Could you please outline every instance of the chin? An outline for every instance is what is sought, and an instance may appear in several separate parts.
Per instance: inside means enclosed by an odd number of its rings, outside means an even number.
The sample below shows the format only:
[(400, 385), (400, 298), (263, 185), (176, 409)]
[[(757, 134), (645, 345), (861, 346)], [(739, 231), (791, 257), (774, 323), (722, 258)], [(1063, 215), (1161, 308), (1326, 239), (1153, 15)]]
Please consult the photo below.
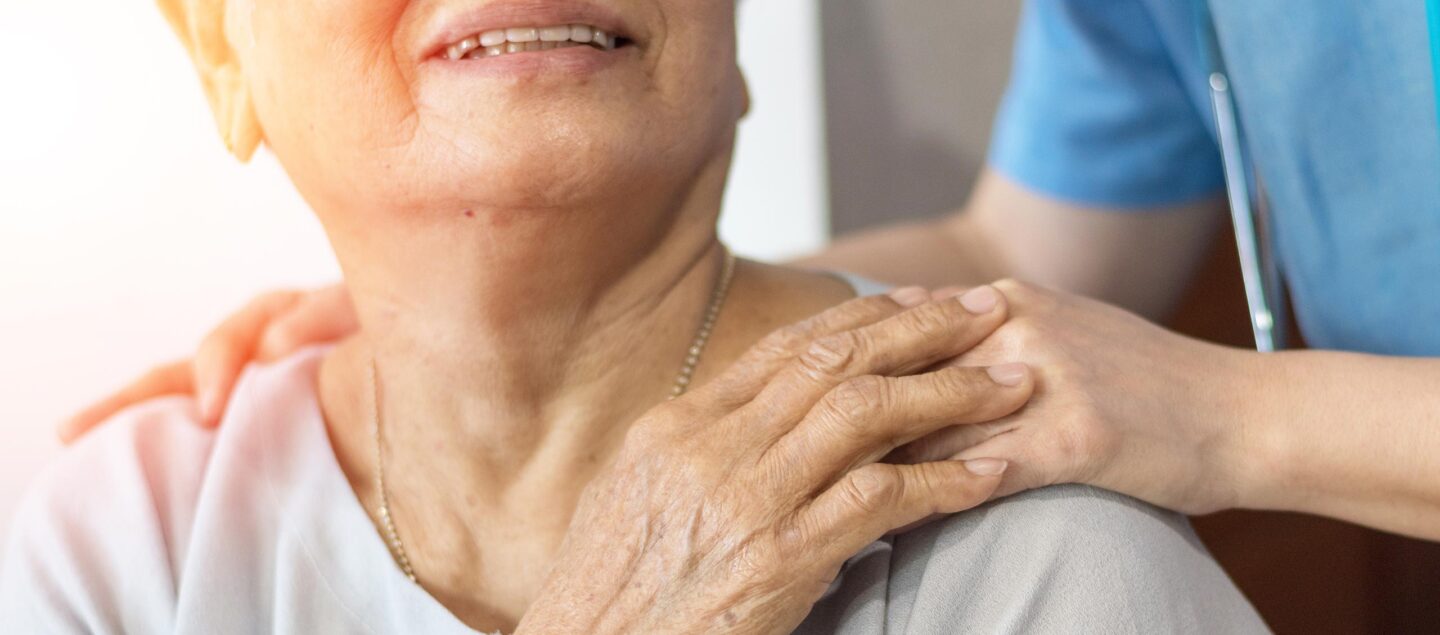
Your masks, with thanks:
[(421, 198), (414, 207), (469, 209), (474, 208), (545, 209), (582, 208), (613, 202), (618, 195), (636, 195), (658, 182), (671, 182), (661, 174), (665, 166), (645, 153), (632, 151), (621, 144), (593, 138), (561, 138), (521, 145), (509, 144), (503, 147), (485, 146), (483, 150), (464, 153), (461, 158), (444, 160), (445, 166), (413, 175), (406, 187), (413, 196)]
[(693, 135), (678, 143), (670, 142), (653, 126), (627, 112), (617, 117), (594, 112), (566, 116), (548, 109), (522, 114), (513, 110), (497, 120), (506, 121), (502, 129), (468, 130), (452, 139), (436, 139), (429, 155), (444, 158), (420, 163), (439, 167), (415, 181), (431, 183), (431, 192), (455, 192), (464, 205), (523, 208), (572, 207), (611, 202), (617, 196), (635, 196), (660, 184), (684, 181), (676, 171), (703, 162), (704, 149)]

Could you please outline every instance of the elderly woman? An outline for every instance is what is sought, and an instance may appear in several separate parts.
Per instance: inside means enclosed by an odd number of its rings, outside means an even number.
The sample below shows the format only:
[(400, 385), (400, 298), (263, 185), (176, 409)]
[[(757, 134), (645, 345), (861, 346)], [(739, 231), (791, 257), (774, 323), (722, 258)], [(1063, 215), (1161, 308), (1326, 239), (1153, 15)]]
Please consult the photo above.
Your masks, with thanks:
[[(70, 451), (36, 488), (20, 514), (0, 579), (0, 617), (9, 632), (480, 632), (571, 633), (623, 632), (1258, 631), (1264, 627), (1178, 518), (1118, 496), (1077, 487), (1041, 490), (877, 542), (890, 531), (983, 502), (1001, 483), (1003, 461), (885, 462), (894, 448), (950, 424), (996, 420), (1023, 406), (1036, 384), (1029, 369), (1011, 364), (976, 369), (947, 362), (984, 340), (1006, 319), (1005, 299), (991, 287), (942, 298), (914, 288), (856, 299), (858, 283), (834, 276), (735, 262), (717, 241), (715, 227), (737, 122), (748, 106), (735, 58), (733, 0), (377, 0), (370, 1), (166, 0), (161, 4), (198, 65), (224, 138), (243, 159), (262, 142), (271, 148), (322, 221), (342, 265), (362, 327), (354, 338), (248, 371), (218, 432), (200, 429), (191, 400), (160, 400), (130, 410)], [(937, 391), (959, 396), (941, 410), (892, 396)]]

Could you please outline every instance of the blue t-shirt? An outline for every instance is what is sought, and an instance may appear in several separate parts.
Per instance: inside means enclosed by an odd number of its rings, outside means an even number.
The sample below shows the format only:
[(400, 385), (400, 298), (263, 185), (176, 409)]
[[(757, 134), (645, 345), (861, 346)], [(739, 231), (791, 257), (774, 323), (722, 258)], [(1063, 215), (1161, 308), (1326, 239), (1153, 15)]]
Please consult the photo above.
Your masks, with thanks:
[[(1300, 325), (1311, 345), (1386, 354), (1440, 356), (1440, 136), (1424, 3), (1413, 0), (1314, 0), (1300, 4), (1270, 0), (1210, 0), (1251, 155), (1271, 201), (1278, 256), (1291, 291)], [(1224, 188), (1194, 0), (1030, 0), (1022, 18), (1012, 82), (998, 119), (989, 162), (994, 168), (1035, 191), (1079, 203), (1120, 208), (1178, 204), (1220, 194)]]

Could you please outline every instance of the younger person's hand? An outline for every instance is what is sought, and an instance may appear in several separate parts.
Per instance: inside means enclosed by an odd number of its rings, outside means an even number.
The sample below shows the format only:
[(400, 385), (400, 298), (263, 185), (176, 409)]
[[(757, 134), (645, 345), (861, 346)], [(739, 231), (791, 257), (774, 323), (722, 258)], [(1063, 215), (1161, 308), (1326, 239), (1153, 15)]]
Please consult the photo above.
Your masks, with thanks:
[(267, 362), (282, 358), (311, 345), (339, 340), (355, 331), (359, 327), (346, 287), (339, 284), (312, 291), (279, 291), (260, 296), (225, 321), (204, 339), (193, 359), (177, 361), (157, 367), (114, 394), (88, 407), (63, 424), (58, 433), (64, 443), (71, 443), (120, 410), (147, 400), (170, 395), (191, 395), (197, 398), (203, 423), (208, 426), (218, 425), (229, 397), (244, 368), (252, 362)]

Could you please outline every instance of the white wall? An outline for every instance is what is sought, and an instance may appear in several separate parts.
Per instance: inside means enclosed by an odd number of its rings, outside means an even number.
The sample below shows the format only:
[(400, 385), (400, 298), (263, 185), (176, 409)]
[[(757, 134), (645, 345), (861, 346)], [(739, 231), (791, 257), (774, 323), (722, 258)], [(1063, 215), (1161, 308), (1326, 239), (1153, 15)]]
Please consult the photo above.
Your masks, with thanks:
[[(222, 151), (191, 69), (159, 15), (148, 2), (9, 0), (0, 3), (0, 540), (21, 490), (58, 448), (52, 430), (61, 418), (155, 363), (186, 354), (212, 323), (259, 291), (274, 287), (318, 284), (338, 277), (322, 233), (272, 158), (262, 152), (251, 166), (239, 167)], [(826, 232), (816, 0), (763, 0), (742, 8), (742, 61), (750, 75), (756, 107), (743, 129), (722, 233), (739, 252), (771, 259), (815, 248)]]

